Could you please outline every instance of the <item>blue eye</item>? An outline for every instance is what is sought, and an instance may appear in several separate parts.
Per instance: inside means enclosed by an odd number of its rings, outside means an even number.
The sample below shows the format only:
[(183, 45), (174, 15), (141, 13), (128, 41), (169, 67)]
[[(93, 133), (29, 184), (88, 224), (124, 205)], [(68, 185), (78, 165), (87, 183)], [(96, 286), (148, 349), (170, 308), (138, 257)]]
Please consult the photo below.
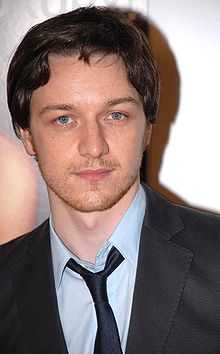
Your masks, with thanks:
[(112, 112), (111, 115), (111, 119), (116, 120), (114, 121), (118, 121), (126, 119), (127, 117), (126, 115), (120, 112), (116, 111), (117, 112)]
[(61, 116), (56, 119), (56, 121), (59, 125), (66, 126), (72, 123), (73, 119), (72, 121), (72, 118), (67, 115), (63, 115)]

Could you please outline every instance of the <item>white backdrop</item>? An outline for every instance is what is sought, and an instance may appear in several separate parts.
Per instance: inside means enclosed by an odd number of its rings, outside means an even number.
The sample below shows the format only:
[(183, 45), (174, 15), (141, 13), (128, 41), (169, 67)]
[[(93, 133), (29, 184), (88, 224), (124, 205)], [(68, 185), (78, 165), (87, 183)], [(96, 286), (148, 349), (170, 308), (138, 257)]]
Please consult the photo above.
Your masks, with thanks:
[[(219, 156), (220, 144), (219, 132), (220, 128), (219, 115), (219, 93), (220, 71), (219, 67), (220, 59), (220, 0), (181, 0), (177, 2), (173, 0), (118, 0), (112, 1), (108, 0), (98, 1), (92, 1), (94, 5), (115, 5), (133, 8), (150, 17), (156, 27), (168, 43), (174, 59), (179, 78), (178, 87), (180, 96), (176, 114), (170, 126), (169, 135), (158, 176), (159, 182), (164, 190), (168, 190), (190, 204), (208, 209), (220, 211), (220, 190), (219, 186), (220, 176)], [(1, 36), (0, 53), (0, 101), (1, 109), (0, 130), (13, 137), (9, 114), (7, 110), (5, 91), (5, 78), (9, 60), (18, 42), (30, 26), (51, 16), (91, 2), (84, 0), (27, 0), (12, 1), (0, 0), (0, 30)], [(44, 185), (38, 173), (39, 185), (39, 222), (48, 214), (47, 200)], [(153, 166), (155, 146), (150, 155), (150, 160)], [(160, 186), (155, 183), (149, 174), (149, 179), (160, 191)], [(170, 75), (164, 64), (165, 77)], [(165, 82), (162, 89), (166, 89)], [(167, 98), (172, 101), (172, 97)], [(156, 135), (153, 140), (157, 140)], [(163, 113), (160, 118), (162, 121)]]
[(182, 198), (192, 204), (215, 210), (220, 211), (220, 166), (219, 162), (220, 142), (220, 111), (219, 107), (220, 59), (220, 0), (214, 0), (189, 0), (179, 1), (169, 0), (165, 2), (161, 0), (151, 0), (149, 8), (149, 14), (166, 36), (177, 62), (180, 79), (180, 95), (179, 110), (174, 123), (171, 128), (169, 142), (166, 149), (160, 174), (160, 181), (171, 190), (178, 194)]

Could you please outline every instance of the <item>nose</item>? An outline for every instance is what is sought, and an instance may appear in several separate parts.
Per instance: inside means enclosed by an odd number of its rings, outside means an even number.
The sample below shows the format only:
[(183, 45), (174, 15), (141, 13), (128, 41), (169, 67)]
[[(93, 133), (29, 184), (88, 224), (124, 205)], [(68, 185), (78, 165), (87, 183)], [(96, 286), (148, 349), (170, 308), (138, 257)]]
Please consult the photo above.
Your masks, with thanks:
[(81, 135), (79, 145), (79, 151), (80, 155), (89, 158), (99, 158), (108, 153), (109, 152), (109, 148), (106, 139), (105, 140), (104, 130), (100, 123), (96, 121), (91, 121), (87, 123), (81, 128)]

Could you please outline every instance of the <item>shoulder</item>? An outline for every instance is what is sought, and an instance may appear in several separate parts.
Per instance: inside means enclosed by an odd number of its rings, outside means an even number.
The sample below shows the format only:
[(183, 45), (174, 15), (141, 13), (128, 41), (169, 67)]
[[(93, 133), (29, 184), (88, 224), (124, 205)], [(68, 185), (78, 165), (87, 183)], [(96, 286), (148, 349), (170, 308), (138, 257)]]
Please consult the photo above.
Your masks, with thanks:
[(49, 231), (49, 223), (47, 219), (40, 225), (36, 228), (30, 232), (20, 236), (4, 244), (0, 245), (0, 267), (3, 268), (15, 263), (19, 262), (27, 252), (33, 252), (34, 249), (39, 247), (40, 244), (46, 239), (48, 239)]
[(186, 206), (177, 205), (169, 201), (165, 198), (145, 185), (145, 189), (147, 197), (149, 210), (145, 213), (150, 215), (147, 221), (152, 227), (156, 229), (167, 238), (183, 246), (191, 249), (194, 251), (204, 247), (218, 247), (220, 253), (220, 215), (215, 213), (200, 210)]
[(185, 222), (186, 226), (192, 229), (199, 229), (200, 232), (205, 232), (208, 230), (213, 229), (213, 231), (217, 230), (220, 226), (220, 215), (217, 213), (202, 210), (190, 207), (177, 205), (174, 205), (176, 209), (177, 209), (180, 216)]
[(178, 234), (173, 237), (173, 240), (178, 244), (188, 248), (197, 256), (197, 259), (203, 259), (207, 261), (211, 264), (213, 261), (216, 265), (216, 261), (220, 266), (220, 215), (213, 213), (199, 210), (187, 207), (175, 206), (183, 222), (184, 228)]

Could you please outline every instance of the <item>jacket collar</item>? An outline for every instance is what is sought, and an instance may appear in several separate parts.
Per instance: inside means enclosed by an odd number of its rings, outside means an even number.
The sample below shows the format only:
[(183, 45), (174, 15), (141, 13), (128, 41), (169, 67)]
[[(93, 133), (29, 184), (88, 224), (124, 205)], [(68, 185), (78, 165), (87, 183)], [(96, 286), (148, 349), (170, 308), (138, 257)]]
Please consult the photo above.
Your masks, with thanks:
[(177, 233), (184, 229), (184, 224), (179, 214), (178, 207), (170, 202), (159, 194), (154, 191), (147, 185), (143, 185), (147, 198), (146, 197), (147, 203), (146, 211), (144, 219), (144, 226), (149, 227), (156, 230), (160, 233), (162, 237), (168, 240), (170, 239)]

